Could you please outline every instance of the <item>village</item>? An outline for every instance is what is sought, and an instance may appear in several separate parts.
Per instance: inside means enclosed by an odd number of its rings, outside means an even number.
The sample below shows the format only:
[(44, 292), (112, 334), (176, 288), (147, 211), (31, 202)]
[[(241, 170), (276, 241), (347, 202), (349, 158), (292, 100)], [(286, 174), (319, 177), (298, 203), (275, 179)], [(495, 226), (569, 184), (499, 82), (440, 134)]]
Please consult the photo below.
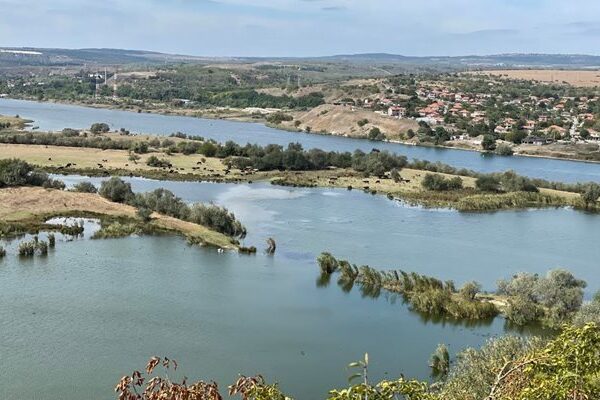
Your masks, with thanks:
[(511, 83), (492, 79), (477, 87), (484, 87), (487, 91), (466, 91), (459, 88), (464, 79), (451, 82), (444, 80), (429, 80), (416, 83), (413, 87), (406, 85), (394, 88), (393, 92), (404, 94), (393, 96), (388, 88), (385, 96), (367, 98), (360, 103), (360, 107), (391, 118), (402, 119), (412, 119), (420, 124), (421, 141), (427, 141), (427, 132), (432, 136), (434, 132), (447, 131), (447, 136), (441, 141), (469, 141), (475, 145), (481, 145), (484, 135), (489, 135), (496, 139), (516, 144), (544, 145), (554, 143), (587, 143), (600, 141), (600, 119), (598, 97), (594, 94), (585, 96), (527, 95), (519, 96), (509, 93)]

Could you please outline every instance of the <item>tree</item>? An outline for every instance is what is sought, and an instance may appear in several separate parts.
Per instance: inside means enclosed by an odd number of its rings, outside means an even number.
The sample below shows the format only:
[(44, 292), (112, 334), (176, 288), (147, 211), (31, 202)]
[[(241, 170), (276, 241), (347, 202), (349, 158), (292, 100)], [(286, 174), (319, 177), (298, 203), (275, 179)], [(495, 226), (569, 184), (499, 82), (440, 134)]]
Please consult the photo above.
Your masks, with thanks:
[(27, 162), (17, 159), (5, 159), (0, 161), (0, 187), (5, 186), (20, 186), (28, 184), (28, 177), (33, 168)]
[(96, 134), (104, 133), (109, 132), (110, 128), (108, 124), (104, 123), (95, 123), (91, 125), (90, 131), (91, 133)]
[(136, 213), (139, 219), (145, 223), (147, 223), (151, 221), (152, 210), (149, 209), (145, 207), (141, 207), (140, 209), (139, 207)]
[(511, 146), (507, 144), (503, 143), (502, 143), (497, 146), (495, 150), (495, 154), (501, 155), (504, 156), (510, 156), (514, 154), (514, 152)]
[(372, 127), (368, 134), (368, 139), (371, 140), (384, 140), (386, 137), (384, 133), (377, 127)]
[(483, 149), (487, 151), (491, 151), (495, 150), (496, 146), (496, 139), (491, 135), (486, 135), (488, 134), (484, 135), (481, 144)]
[(390, 172), (390, 178), (396, 183), (400, 182), (402, 179), (399, 172), (397, 168), (393, 168)]
[(471, 301), (475, 300), (476, 295), (481, 291), (481, 285), (475, 281), (471, 281), (464, 284), (462, 288), (460, 289), (459, 294), (465, 299), (469, 301)]
[(527, 339), (514, 336), (505, 336), (497, 338), (490, 339), (479, 349), (469, 348), (458, 354), (456, 362), (451, 368), (440, 393), (440, 399), (465, 399), (482, 400), (487, 398), (496, 380), (498, 374), (508, 360), (516, 360), (524, 356), (540, 346), (540, 341), (535, 339)]
[(590, 207), (596, 204), (600, 196), (600, 185), (593, 183), (587, 184), (584, 190), (581, 194), (581, 197), (584, 202), (586, 207)]
[(594, 297), (592, 301), (582, 306), (575, 316), (573, 321), (574, 325), (578, 326), (582, 326), (590, 323), (594, 323), (600, 326), (600, 291), (594, 295)]

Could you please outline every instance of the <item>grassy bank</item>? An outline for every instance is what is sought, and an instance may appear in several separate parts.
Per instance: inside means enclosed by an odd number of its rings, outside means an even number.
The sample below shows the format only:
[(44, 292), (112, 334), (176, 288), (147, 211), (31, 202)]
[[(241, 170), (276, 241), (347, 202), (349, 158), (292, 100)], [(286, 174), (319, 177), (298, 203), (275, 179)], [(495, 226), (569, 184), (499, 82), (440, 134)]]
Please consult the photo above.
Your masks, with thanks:
[[(123, 150), (106, 150), (91, 148), (10, 144), (0, 144), (0, 159), (4, 158), (15, 157), (36, 165), (47, 172), (62, 174), (79, 174), (89, 176), (137, 176), (162, 180), (229, 182), (233, 183), (252, 182), (260, 180), (269, 180), (274, 184), (285, 186), (312, 187), (328, 187), (361, 190), (375, 194), (380, 194), (416, 205), (431, 207), (446, 207), (464, 211), (490, 211), (504, 209), (571, 206), (581, 207), (579, 195), (575, 193), (548, 189), (540, 189), (540, 193), (491, 193), (483, 194), (475, 189), (475, 178), (461, 176), (464, 189), (440, 192), (422, 189), (422, 181), (429, 172), (407, 168), (400, 170), (401, 180), (395, 181), (388, 176), (380, 177), (364, 177), (364, 174), (351, 169), (330, 169), (315, 171), (244, 171), (226, 166), (223, 159), (212, 157), (205, 157), (199, 154), (184, 155), (179, 153), (168, 155), (156, 152), (139, 155), (139, 159), (135, 162), (130, 160), (130, 153)], [(153, 156), (166, 160), (173, 165), (169, 168), (159, 168), (148, 166), (145, 162)], [(455, 175), (436, 173), (448, 179)]]
[(33, 122), (33, 121), (26, 119), (22, 118), (19, 116), (6, 116), (0, 115), (0, 131), (3, 129), (23, 129), (29, 124)]
[(96, 194), (86, 193), (79, 193), (35, 187), (0, 188), (0, 232), (7, 234), (15, 234), (48, 230), (59, 230), (60, 226), (49, 225), (44, 222), (53, 217), (63, 216), (94, 217), (104, 221), (106, 227), (115, 223), (135, 225), (136, 229), (142, 232), (168, 232), (181, 235), (193, 242), (228, 249), (237, 249), (237, 245), (227, 236), (209, 229), (203, 226), (156, 213), (152, 214), (152, 221), (142, 224), (136, 216), (136, 208), (127, 205), (111, 202)]

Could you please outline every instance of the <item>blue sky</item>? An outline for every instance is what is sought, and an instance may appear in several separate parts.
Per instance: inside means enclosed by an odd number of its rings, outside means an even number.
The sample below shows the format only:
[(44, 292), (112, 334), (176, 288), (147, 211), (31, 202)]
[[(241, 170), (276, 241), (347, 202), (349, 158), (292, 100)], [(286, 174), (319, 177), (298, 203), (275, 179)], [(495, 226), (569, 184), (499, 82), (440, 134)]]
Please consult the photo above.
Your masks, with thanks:
[(376, 52), (384, 52), (409, 55), (455, 55), (511, 53), (573, 53), (600, 54), (600, 1), (594, 0), (119, 0), (0, 0), (0, 46), (63, 47), (70, 48), (103, 47), (139, 49), (185, 54), (215, 56), (300, 56)]

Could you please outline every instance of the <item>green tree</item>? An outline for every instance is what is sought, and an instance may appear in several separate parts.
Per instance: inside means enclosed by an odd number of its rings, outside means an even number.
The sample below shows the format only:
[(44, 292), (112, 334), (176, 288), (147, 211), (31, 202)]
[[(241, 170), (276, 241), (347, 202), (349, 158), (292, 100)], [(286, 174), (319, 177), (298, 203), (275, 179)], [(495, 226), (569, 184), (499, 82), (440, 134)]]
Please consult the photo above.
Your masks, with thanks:
[(595, 183), (591, 183), (586, 186), (581, 194), (581, 198), (583, 201), (586, 207), (590, 207), (595, 205), (600, 197), (600, 185)]
[(103, 197), (111, 201), (121, 203), (127, 202), (133, 198), (133, 193), (130, 184), (125, 182), (121, 179), (117, 177), (113, 177), (108, 180), (103, 182), (99, 190), (99, 194)]
[(484, 134), (481, 144), (483, 149), (487, 151), (491, 151), (495, 150), (496, 146), (496, 139), (491, 135), (486, 134), (485, 136)]

